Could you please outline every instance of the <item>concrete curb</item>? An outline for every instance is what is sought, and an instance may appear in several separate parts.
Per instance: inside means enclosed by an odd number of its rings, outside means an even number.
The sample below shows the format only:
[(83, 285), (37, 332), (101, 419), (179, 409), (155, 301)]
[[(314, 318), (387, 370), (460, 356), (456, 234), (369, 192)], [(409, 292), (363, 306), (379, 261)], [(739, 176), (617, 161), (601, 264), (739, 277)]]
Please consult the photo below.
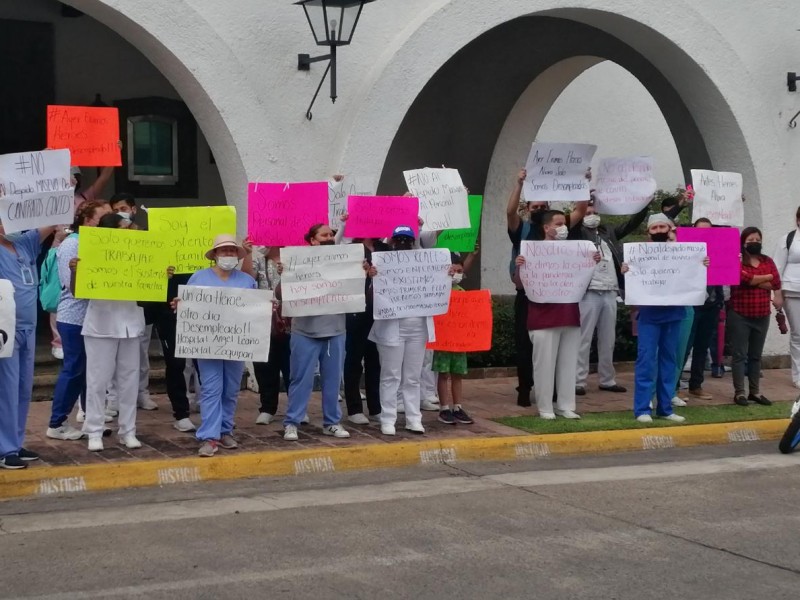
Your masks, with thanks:
[(233, 451), (208, 459), (196, 457), (74, 466), (32, 467), (25, 471), (0, 471), (0, 499), (72, 495), (79, 493), (211, 481), (405, 467), (473, 461), (507, 461), (559, 455), (591, 454), (772, 440), (779, 439), (787, 425), (787, 419), (777, 419), (701, 425), (676, 426), (666, 428), (541, 435), (527, 435), (363, 445), (350, 447), (251, 453)]

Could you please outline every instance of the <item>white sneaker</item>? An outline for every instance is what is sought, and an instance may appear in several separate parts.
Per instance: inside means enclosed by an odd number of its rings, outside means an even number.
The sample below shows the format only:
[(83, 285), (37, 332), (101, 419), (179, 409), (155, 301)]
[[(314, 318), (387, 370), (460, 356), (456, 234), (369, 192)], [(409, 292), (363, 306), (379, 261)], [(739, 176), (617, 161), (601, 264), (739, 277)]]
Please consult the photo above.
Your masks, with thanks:
[(673, 407), (683, 407), (687, 406), (687, 405), (686, 401), (682, 398), (678, 396), (676, 396), (672, 398), (671, 403)]
[(261, 425), (269, 425), (275, 417), (272, 414), (264, 412), (260, 412), (255, 422), (256, 424)]
[(566, 410), (562, 411), (558, 410), (556, 412), (557, 415), (567, 419), (581, 419), (580, 415), (570, 410)]
[(539, 417), (545, 420), (554, 420), (557, 418), (556, 417), (555, 413), (549, 412), (539, 412)]
[(76, 415), (76, 421), (80, 423), (86, 422), (85, 421), (85, 412), (81, 409), (79, 408)]
[(298, 441), (298, 431), (296, 426), (290, 424), (285, 426), (284, 434), (283, 439), (287, 441)]
[(78, 440), (84, 437), (84, 433), (73, 427), (68, 423), (66, 422), (57, 428), (48, 428), (46, 432), (46, 437), (59, 440)]
[(306, 425), (310, 423), (310, 419), (307, 413), (305, 413), (305, 414), (301, 420), (301, 424)]
[(381, 433), (384, 435), (391, 436), (395, 436), (396, 434), (396, 430), (394, 425), (386, 424), (382, 424), (381, 427)]
[(686, 421), (685, 417), (678, 415), (673, 413), (673, 414), (659, 418), (670, 421), (678, 423), (681, 423)]
[(365, 425), (369, 424), (369, 419), (362, 413), (358, 413), (353, 415), (348, 416), (348, 421), (354, 424), (361, 425)]
[(420, 435), (425, 433), (425, 429), (421, 423), (406, 423), (405, 428), (406, 430), (416, 434), (420, 434)]
[(332, 436), (338, 438), (350, 438), (350, 433), (338, 424), (328, 426), (322, 428), (322, 434)]
[(434, 402), (430, 399), (425, 399), (421, 401), (420, 409), (424, 411), (440, 411), (440, 405), (438, 402)]
[(129, 449), (137, 449), (142, 447), (142, 443), (138, 440), (134, 434), (129, 434), (120, 437), (120, 441), (123, 445)]
[(59, 360), (63, 360), (64, 359), (64, 355), (63, 348), (61, 347), (52, 347), (51, 352), (52, 356), (57, 359)]
[(137, 407), (144, 410), (150, 411), (158, 409), (158, 405), (148, 396), (142, 398), (137, 401)]
[(651, 415), (644, 414), (637, 417), (636, 416), (636, 421), (640, 423), (652, 423), (653, 421)]
[(177, 430), (181, 432), (192, 432), (196, 430), (196, 426), (191, 420), (190, 418), (182, 418), (184, 419), (177, 420), (173, 423), (173, 427)]
[(88, 450), (92, 452), (104, 451), (103, 441), (101, 437), (91, 437), (88, 441)]

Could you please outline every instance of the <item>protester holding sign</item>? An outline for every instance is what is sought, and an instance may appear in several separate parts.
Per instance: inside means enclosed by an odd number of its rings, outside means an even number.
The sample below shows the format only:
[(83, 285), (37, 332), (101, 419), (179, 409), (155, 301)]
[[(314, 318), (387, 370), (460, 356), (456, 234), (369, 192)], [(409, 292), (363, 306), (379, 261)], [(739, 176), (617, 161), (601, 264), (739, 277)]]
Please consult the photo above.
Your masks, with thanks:
[[(730, 339), (733, 356), (732, 370), (734, 389), (734, 403), (745, 407), (750, 401), (762, 405), (770, 405), (771, 401), (760, 394), (761, 357), (769, 326), (771, 309), (770, 302), (779, 310), (783, 305), (783, 296), (779, 292), (782, 288), (780, 273), (772, 259), (762, 253), (762, 232), (756, 227), (746, 227), (741, 234), (742, 264), (740, 285), (732, 287), (729, 310), (727, 315)], [(745, 372), (749, 381), (749, 394), (745, 395)]]
[(795, 228), (780, 238), (774, 252), (774, 261), (780, 275), (782, 285), (780, 290), (775, 291), (775, 296), (781, 297), (789, 326), (792, 381), (796, 387), (800, 387), (800, 238), (797, 233), (800, 229), (800, 207), (798, 207), (795, 217)]

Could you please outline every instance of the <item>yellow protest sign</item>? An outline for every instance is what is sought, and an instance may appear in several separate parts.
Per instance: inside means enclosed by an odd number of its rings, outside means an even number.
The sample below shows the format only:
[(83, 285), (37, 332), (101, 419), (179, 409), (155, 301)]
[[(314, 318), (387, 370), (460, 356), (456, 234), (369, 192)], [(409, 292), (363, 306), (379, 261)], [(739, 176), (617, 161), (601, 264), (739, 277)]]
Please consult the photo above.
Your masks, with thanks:
[(215, 235), (228, 234), (236, 235), (236, 211), (234, 206), (207, 206), (205, 207), (154, 208), (148, 209), (148, 230), (167, 241), (166, 252), (171, 265), (175, 267), (177, 273), (192, 273), (210, 266), (209, 260), (204, 257), (207, 250), (211, 248)]
[(165, 250), (168, 244), (163, 236), (147, 231), (90, 227), (82, 227), (79, 232), (78, 265), (76, 275), (76, 297), (88, 299), (147, 301), (166, 302), (167, 298), (169, 255)]

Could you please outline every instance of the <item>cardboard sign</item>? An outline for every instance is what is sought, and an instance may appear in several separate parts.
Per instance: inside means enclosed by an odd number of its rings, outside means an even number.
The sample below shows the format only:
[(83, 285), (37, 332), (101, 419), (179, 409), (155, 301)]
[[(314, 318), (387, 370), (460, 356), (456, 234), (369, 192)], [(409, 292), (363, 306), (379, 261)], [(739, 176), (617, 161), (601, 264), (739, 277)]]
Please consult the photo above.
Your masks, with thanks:
[(325, 181), (315, 183), (249, 183), (248, 188), (248, 234), (253, 244), (267, 246), (298, 246), (305, 245), (304, 236), (313, 225), (328, 222), (328, 185)]
[(427, 345), (428, 349), (451, 352), (474, 352), (490, 350), (492, 345), (492, 333), (493, 321), (491, 295), (490, 289), (476, 291), (451, 291), (450, 306), (446, 314), (434, 317), (436, 341)]
[(742, 197), (743, 183), (741, 174), (737, 173), (709, 171), (705, 170), (692, 170), (691, 174), (695, 195), (693, 201), (692, 218), (693, 222), (702, 217), (707, 218), (715, 225), (723, 225), (742, 228), (744, 224), (744, 213)]
[(49, 150), (0, 155), (0, 216), (6, 233), (11, 233), (74, 222), (74, 188), (71, 183), (70, 170), (70, 154), (68, 150)]
[(591, 242), (583, 240), (580, 241), (523, 241), (521, 245), (521, 253), (527, 261), (520, 269), (520, 275), (527, 297), (531, 302), (544, 303), (572, 303), (579, 302), (585, 294), (597, 264), (593, 257), (598, 248)]
[(377, 271), (377, 276), (373, 278), (374, 319), (381, 320), (408, 317), (425, 317), (445, 314), (448, 310), (452, 283), (448, 273), (451, 265), (450, 252), (444, 249), (432, 249), (385, 252), (373, 252), (372, 262)]
[(221, 287), (180, 285), (178, 295), (177, 325), (175, 345), (175, 357), (182, 358), (263, 362), (268, 362), (272, 321), (273, 291)]
[(560, 201), (589, 201), (590, 182), (586, 178), (587, 171), (590, 167), (597, 146), (584, 144), (550, 143), (535, 142), (532, 146), (526, 165), (527, 177), (523, 185), (525, 201), (545, 201), (549, 202)]
[(209, 261), (204, 254), (212, 247), (214, 238), (220, 234), (230, 234), (236, 236), (236, 210), (234, 206), (207, 206), (205, 207), (168, 208), (152, 208), (148, 210), (148, 230), (167, 242), (166, 251), (170, 267), (174, 265), (176, 273), (193, 273), (209, 266)]
[(0, 279), (0, 359), (12, 357), (14, 348), (16, 328), (16, 309), (13, 284), (10, 280)]
[(625, 301), (627, 305), (650, 306), (694, 306), (704, 304), (706, 297), (707, 268), (702, 264), (707, 252), (706, 243), (660, 242), (624, 243), (624, 260), (629, 269), (625, 276)]
[(166, 302), (168, 281), (167, 270), (170, 265), (167, 250), (168, 242), (162, 237), (148, 231), (91, 227), (84, 227), (80, 230), (78, 253), (79, 263), (77, 267), (75, 297), (87, 299)]
[(598, 213), (613, 215), (632, 215), (638, 213), (650, 204), (657, 189), (657, 183), (654, 176), (653, 157), (630, 157), (628, 158), (607, 158), (600, 161), (598, 171), (595, 175), (594, 192), (596, 202), (595, 207)]
[(483, 196), (475, 195), (468, 196), (471, 227), (464, 229), (447, 230), (441, 233), (438, 237), (436, 247), (448, 249), (453, 252), (466, 253), (474, 252), (478, 238), (480, 229), (483, 199)]
[(334, 230), (338, 230), (342, 225), (340, 218), (345, 212), (349, 212), (348, 205), (348, 198), (351, 196), (374, 196), (376, 187), (368, 178), (359, 176), (345, 176), (340, 182), (332, 181), (328, 181), (328, 197), (329, 201), (328, 216), (328, 224)]
[(413, 197), (393, 196), (349, 196), (347, 203), (348, 219), (345, 224), (345, 236), (349, 238), (391, 238), (394, 228), (404, 225), (412, 228), (417, 238), (419, 233), (419, 200)]
[(292, 247), (280, 249), (280, 258), (283, 268), (281, 278), (282, 300), (282, 314), (286, 317), (292, 317), (365, 312), (365, 292), (364, 247), (361, 243), (347, 245)]
[(453, 169), (426, 169), (405, 171), (404, 176), (408, 189), (413, 195), (419, 198), (419, 215), (424, 221), (421, 231), (442, 231), (452, 229), (463, 229), (471, 227), (466, 189), (457, 170)]
[(52, 105), (47, 107), (47, 147), (54, 149), (70, 149), (72, 166), (98, 167), (111, 166), (122, 166), (121, 151), (118, 143), (120, 139), (119, 126), (119, 113), (117, 108), (109, 107), (65, 106)]
[(707, 269), (707, 285), (739, 285), (741, 277), (740, 241), (740, 231), (736, 228), (724, 228), (720, 227), (706, 228), (682, 227), (677, 229), (677, 242), (701, 242), (706, 244), (709, 260), (709, 265)]

